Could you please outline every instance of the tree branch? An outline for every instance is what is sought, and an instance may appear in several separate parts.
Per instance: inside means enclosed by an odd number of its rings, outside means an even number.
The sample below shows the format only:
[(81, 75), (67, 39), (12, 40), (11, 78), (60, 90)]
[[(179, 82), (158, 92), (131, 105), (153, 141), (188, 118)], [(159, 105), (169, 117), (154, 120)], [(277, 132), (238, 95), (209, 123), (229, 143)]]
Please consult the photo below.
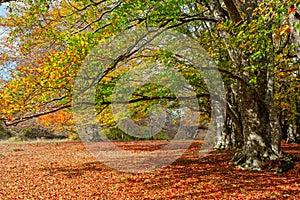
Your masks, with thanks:
[(227, 106), (226, 111), (229, 116), (232, 120), (236, 127), (238, 132), (241, 133), (242, 133), (242, 126), (241, 121), (240, 121), (238, 116), (230, 104), (227, 101)]
[(238, 23), (238, 22), (242, 21), (242, 19), (238, 10), (236, 6), (232, 0), (224, 0), (224, 2), (231, 18), (234, 22)]
[(6, 126), (11, 126), (16, 125), (27, 120), (38, 117), (49, 114), (54, 113), (60, 110), (66, 109), (71, 107), (71, 105), (65, 105), (57, 108), (55, 108), (52, 110), (45, 111), (43, 112), (37, 113), (27, 116), (20, 118), (18, 118), (12, 121), (8, 122), (7, 123), (7, 119), (3, 119)]
[(87, 29), (89, 27), (95, 23), (101, 21), (104, 16), (105, 15), (112, 12), (113, 11), (123, 3), (118, 3), (118, 4), (109, 10), (107, 10), (101, 14), (99, 18), (91, 22), (82, 28), (70, 34), (72, 35), (76, 34)]
[(0, 0), (0, 4), (5, 3), (12, 2), (13, 1), (17, 1), (15, 0)]

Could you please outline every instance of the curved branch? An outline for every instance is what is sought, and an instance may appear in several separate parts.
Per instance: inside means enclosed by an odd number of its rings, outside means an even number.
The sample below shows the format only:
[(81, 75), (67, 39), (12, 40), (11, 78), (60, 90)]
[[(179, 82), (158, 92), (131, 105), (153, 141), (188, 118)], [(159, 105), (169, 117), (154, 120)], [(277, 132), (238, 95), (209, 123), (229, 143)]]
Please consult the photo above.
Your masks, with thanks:
[(238, 10), (236, 6), (232, 0), (224, 0), (224, 2), (231, 18), (234, 22), (238, 23), (238, 22), (242, 21), (242, 19)]
[(5, 3), (16, 1), (17, 0), (0, 0), (0, 4)]
[[(116, 104), (127, 104), (136, 103), (142, 101), (146, 101), (161, 100), (165, 99), (170, 100), (184, 100), (186, 101), (191, 99), (194, 97), (184, 96), (186, 97), (181, 97), (163, 96), (164, 97), (159, 96), (155, 96), (151, 97), (147, 96), (141, 96), (140, 98), (129, 100), (131, 101), (117, 102), (113, 102), (109, 101), (101, 102), (102, 105), (109, 105), (113, 103)], [(206, 93), (204, 94), (197, 94), (196, 97), (199, 98), (204, 97), (209, 98), (210, 96), (210, 94), (206, 94)]]
[(82, 28), (70, 34), (72, 35), (76, 34), (87, 29), (87, 28), (91, 26), (95, 23), (99, 22), (104, 16), (105, 15), (112, 12), (123, 3), (118, 3), (118, 4), (109, 10), (107, 10), (101, 14), (99, 18), (91, 22)]
[(11, 126), (16, 125), (27, 120), (35, 118), (49, 114), (54, 113), (61, 110), (66, 109), (71, 107), (71, 105), (65, 105), (60, 107), (59, 107), (52, 110), (42, 112), (38, 113), (37, 113), (30, 115), (20, 118), (14, 120), (9, 122), (8, 121), (7, 123), (8, 119), (3, 119), (6, 126)]
[(237, 114), (229, 103), (227, 101), (227, 107), (226, 111), (230, 118), (231, 118), (237, 129), (238, 133), (242, 133), (242, 125)]

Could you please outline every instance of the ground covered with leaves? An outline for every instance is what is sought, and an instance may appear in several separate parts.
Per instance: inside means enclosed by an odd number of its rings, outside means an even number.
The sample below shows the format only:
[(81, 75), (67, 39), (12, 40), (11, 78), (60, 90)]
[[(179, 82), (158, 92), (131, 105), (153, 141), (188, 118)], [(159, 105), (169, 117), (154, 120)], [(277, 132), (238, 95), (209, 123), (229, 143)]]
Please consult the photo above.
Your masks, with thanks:
[[(21, 143), (0, 143), (0, 199), (273, 199), (300, 199), (300, 163), (296, 162), (294, 168), (287, 172), (275, 174), (269, 166), (262, 172), (241, 171), (231, 165), (230, 160), (234, 152), (213, 152), (203, 158), (199, 158), (198, 153), (200, 142), (196, 141), (184, 155), (170, 166), (149, 173), (135, 174), (120, 172), (110, 168), (93, 158), (81, 142), (43, 142)], [(117, 143), (127, 149), (140, 151), (142, 147), (154, 149), (166, 143), (162, 141), (145, 141), (147, 142)], [(283, 144), (284, 151), (292, 154), (300, 159), (300, 145), (290, 144)]]

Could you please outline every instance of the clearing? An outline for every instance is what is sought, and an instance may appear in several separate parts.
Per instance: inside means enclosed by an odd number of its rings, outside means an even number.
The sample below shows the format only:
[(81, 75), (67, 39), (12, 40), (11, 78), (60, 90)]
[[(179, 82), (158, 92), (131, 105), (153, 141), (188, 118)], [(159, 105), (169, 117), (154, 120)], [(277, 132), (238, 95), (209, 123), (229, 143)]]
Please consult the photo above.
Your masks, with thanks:
[[(170, 166), (149, 173), (137, 174), (124, 173), (110, 168), (93, 158), (81, 142), (42, 142), (20, 143), (0, 143), (0, 199), (126, 199), (273, 199), (300, 199), (300, 163), (296, 162), (295, 167), (289, 171), (278, 174), (273, 173), (271, 164), (262, 172), (241, 171), (231, 166), (229, 161), (234, 152), (213, 152), (203, 158), (199, 159), (198, 152), (201, 142), (196, 140), (184, 155)], [(155, 148), (167, 142), (161, 141), (147, 141), (145, 142), (119, 142), (118, 145), (127, 149), (140, 151), (141, 146)], [(300, 145), (283, 143), (283, 150), (296, 156), (300, 160)]]

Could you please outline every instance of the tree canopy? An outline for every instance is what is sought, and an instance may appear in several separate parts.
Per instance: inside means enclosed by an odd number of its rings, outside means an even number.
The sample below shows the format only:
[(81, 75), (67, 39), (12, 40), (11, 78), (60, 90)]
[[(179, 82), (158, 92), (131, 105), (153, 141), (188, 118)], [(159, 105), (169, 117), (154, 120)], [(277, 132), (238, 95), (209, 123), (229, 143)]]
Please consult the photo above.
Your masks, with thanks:
[[(280, 156), (280, 141), (283, 133), (291, 123), (295, 127), (299, 126), (299, 50), (299, 20), (297, 16), (297, 6), (293, 0), (276, 1), (209, 0), (205, 1), (185, 0), (156, 1), (148, 0), (100, 1), (88, 0), (74, 1), (70, 0), (56, 1), (25, 1), (10, 1), (7, 7), (7, 16), (0, 19), (1, 29), (5, 31), (0, 42), (2, 49), (0, 63), (2, 72), (0, 95), (0, 115), (6, 123), (12, 125), (31, 118), (71, 108), (73, 87), (77, 72), (90, 52), (107, 39), (127, 30), (145, 27), (158, 27), (177, 31), (197, 40), (215, 62), (223, 78), (227, 93), (226, 129), (231, 133), (235, 132), (235, 136), (229, 136), (224, 132), (219, 134), (219, 147), (224, 148), (230, 142), (243, 147), (243, 156), (239, 156), (238, 161), (256, 166), (256, 161), (264, 154)], [(209, 95), (202, 76), (191, 66), (170, 53), (158, 51), (127, 56), (121, 59), (104, 74), (99, 83), (96, 98), (96, 111), (101, 124), (106, 127), (115, 125), (110, 106), (112, 93), (116, 83), (124, 72), (131, 68), (121, 65), (127, 62), (134, 68), (138, 59), (157, 60), (169, 68), (178, 70), (193, 87), (201, 104), (199, 123), (208, 120), (211, 114)], [(174, 94), (158, 85), (144, 85), (131, 98), (133, 108), (131, 117), (142, 123), (143, 118), (149, 114), (149, 107), (160, 102), (168, 110), (177, 109)], [(250, 148), (245, 146), (248, 140), (255, 141)], [(257, 151), (253, 149), (258, 142), (260, 147)], [(254, 133), (260, 137), (255, 139), (250, 135)], [(250, 153), (247, 148), (257, 153)], [(294, 4), (294, 10), (290, 9)]]

